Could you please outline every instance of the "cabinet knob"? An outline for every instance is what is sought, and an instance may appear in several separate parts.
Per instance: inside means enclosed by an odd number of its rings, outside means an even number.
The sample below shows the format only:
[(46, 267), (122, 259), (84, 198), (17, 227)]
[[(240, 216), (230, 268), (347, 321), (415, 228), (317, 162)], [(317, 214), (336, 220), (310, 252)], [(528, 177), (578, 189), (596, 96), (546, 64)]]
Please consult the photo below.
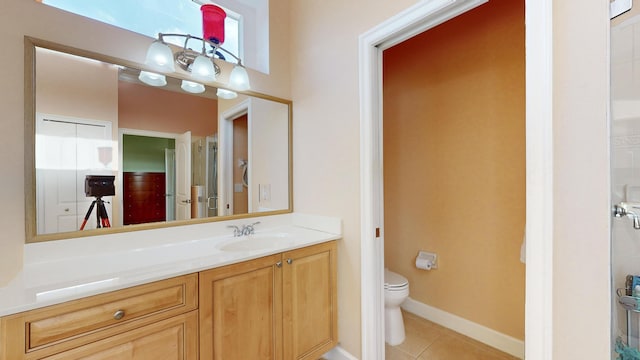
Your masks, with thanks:
[(125, 315), (125, 311), (123, 310), (118, 310), (114, 313), (113, 317), (115, 320), (119, 320), (123, 318)]
[(290, 258), (289, 258), (286, 260), (287, 264), (292, 264), (293, 260)]
[(276, 265), (278, 268), (282, 267), (282, 261), (278, 261), (276, 264)]

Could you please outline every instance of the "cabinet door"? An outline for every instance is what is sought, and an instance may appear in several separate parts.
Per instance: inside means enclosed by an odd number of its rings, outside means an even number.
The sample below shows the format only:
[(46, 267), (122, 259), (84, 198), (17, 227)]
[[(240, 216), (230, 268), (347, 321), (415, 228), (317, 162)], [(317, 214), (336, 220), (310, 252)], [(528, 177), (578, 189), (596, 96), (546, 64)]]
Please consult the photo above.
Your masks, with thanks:
[(200, 356), (202, 360), (245, 359), (259, 360), (266, 359), (276, 360), (282, 358), (282, 312), (281, 257), (279, 254), (203, 272), (200, 273)]
[(336, 243), (334, 241), (288, 252), (283, 254), (283, 275), (284, 359), (316, 359), (337, 344), (337, 301), (336, 282), (337, 278), (336, 253)]
[(197, 336), (198, 314), (196, 310), (188, 313), (180, 315), (105, 339), (48, 357), (42, 360), (82, 359), (87, 360), (146, 360), (150, 359), (183, 360), (198, 360)]

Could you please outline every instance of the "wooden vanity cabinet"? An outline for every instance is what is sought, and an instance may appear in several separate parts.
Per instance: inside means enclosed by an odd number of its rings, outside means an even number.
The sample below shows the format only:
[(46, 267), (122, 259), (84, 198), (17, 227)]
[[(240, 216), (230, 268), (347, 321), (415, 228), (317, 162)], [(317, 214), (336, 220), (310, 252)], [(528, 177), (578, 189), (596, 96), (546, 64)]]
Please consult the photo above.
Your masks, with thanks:
[[(198, 274), (192, 274), (80, 299), (8, 316), (0, 319), (0, 360), (62, 359), (146, 359), (157, 358), (183, 360), (197, 359), (197, 308)], [(153, 354), (163, 354), (159, 358)]]
[(337, 344), (336, 242), (325, 243), (206, 271), (200, 273), (200, 289), (199, 293), (200, 311), (200, 355), (202, 360), (245, 359), (268, 359), (275, 360), (286, 359), (317, 359)]
[(264, 360), (317, 359), (337, 344), (336, 241), (324, 243), (209, 270), (71, 301), (0, 318), (0, 360), (37, 360), (97, 359), (138, 360), (156, 359), (179, 360), (232, 360), (241, 359)]
[(315, 360), (337, 345), (338, 338), (337, 321), (337, 266), (336, 241), (329, 242), (283, 253), (283, 265), (282, 269), (283, 281), (283, 329), (284, 359), (296, 359)]

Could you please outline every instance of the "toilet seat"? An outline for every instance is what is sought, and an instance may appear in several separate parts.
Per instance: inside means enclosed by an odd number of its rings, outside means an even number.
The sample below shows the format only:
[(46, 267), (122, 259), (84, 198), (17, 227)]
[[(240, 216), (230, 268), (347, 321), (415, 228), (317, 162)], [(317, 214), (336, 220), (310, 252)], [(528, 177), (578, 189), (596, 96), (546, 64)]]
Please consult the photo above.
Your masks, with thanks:
[(408, 289), (408, 280), (403, 276), (399, 274), (393, 272), (385, 268), (384, 279), (384, 287), (385, 291), (402, 291)]

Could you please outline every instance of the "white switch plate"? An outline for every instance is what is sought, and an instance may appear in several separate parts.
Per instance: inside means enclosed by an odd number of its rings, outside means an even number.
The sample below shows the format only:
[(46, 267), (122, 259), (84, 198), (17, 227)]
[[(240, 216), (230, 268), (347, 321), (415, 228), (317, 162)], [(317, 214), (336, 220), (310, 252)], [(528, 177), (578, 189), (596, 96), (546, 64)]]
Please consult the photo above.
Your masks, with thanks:
[(270, 201), (271, 199), (271, 185), (269, 184), (259, 184), (260, 201)]
[(238, 193), (242, 193), (243, 191), (243, 184), (241, 183), (235, 183), (234, 186), (234, 192)]

